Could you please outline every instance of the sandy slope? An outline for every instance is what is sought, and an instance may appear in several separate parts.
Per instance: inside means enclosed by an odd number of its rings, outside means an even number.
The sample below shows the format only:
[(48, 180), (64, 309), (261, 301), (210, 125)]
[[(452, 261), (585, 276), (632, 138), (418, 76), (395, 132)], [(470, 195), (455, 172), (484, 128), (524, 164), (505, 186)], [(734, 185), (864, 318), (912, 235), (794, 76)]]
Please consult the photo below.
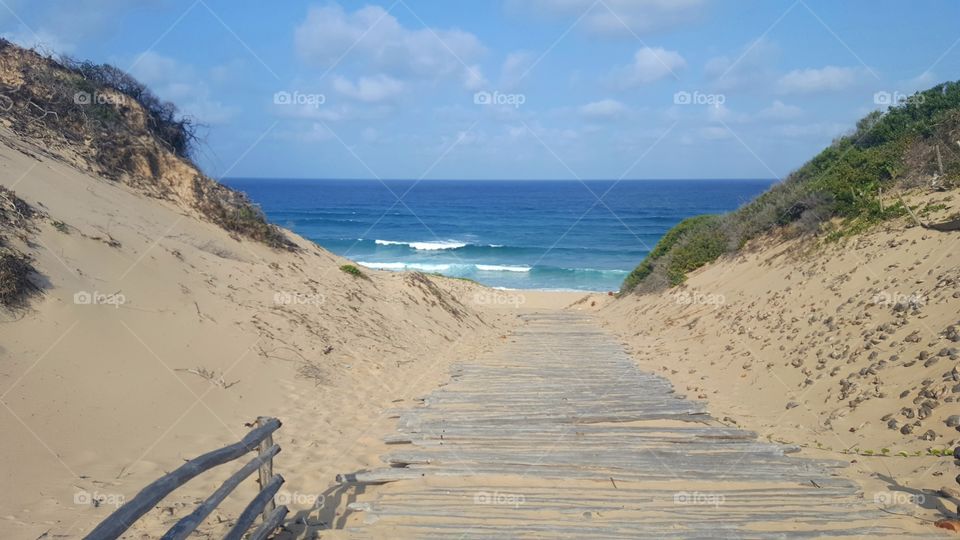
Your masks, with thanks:
[[(275, 466), (289, 481), (283, 492), (294, 509), (306, 507), (331, 484), (336, 473), (378, 464), (383, 433), (394, 427), (382, 414), (425, 393), (446, 375), (446, 364), (494, 341), (507, 311), (488, 310), (471, 283), (444, 279), (422, 282), (406, 275), (368, 271), (366, 280), (339, 271), (343, 260), (292, 234), (290, 238), (303, 249), (297, 254), (275, 251), (252, 241), (241, 241), (172, 202), (154, 199), (120, 184), (86, 175), (58, 160), (29, 156), (6, 145), (0, 146), (0, 181), (41, 213), (28, 244), (18, 241), (18, 247), (32, 255), (46, 285), (27, 311), (4, 314), (0, 328), (0, 478), (0, 537), (34, 539), (45, 533), (75, 538), (110, 513), (112, 505), (189, 457), (237, 440), (248, 430), (243, 425), (259, 415), (279, 416), (285, 423), (277, 439), (283, 449)], [(226, 474), (201, 476), (166, 504), (168, 511), (149, 516), (136, 530), (155, 533), (184, 513), (184, 505), (210, 492)], [(254, 494), (250, 481), (234, 499), (215, 518), (235, 517), (240, 502)], [(17, 140), (3, 129), (2, 137)], [(89, 501), (102, 498), (99, 508)]]
[[(708, 401), (710, 412), (730, 423), (756, 430), (766, 438), (801, 445), (807, 454), (847, 459), (853, 464), (846, 472), (865, 485), (865, 496), (926, 518), (937, 518), (957, 504), (932, 492), (943, 486), (957, 490), (954, 478), (958, 471), (950, 459), (926, 455), (929, 449), (954, 448), (960, 436), (955, 427), (960, 411), (960, 382), (957, 327), (960, 322), (960, 235), (914, 228), (905, 220), (839, 244), (820, 246), (798, 241), (776, 242), (699, 270), (683, 287), (657, 295), (627, 297), (610, 303), (599, 311), (607, 326), (631, 346), (641, 366), (666, 374), (683, 394)], [(957, 192), (927, 196), (924, 201), (946, 202), (945, 214), (960, 208), (960, 196)]]

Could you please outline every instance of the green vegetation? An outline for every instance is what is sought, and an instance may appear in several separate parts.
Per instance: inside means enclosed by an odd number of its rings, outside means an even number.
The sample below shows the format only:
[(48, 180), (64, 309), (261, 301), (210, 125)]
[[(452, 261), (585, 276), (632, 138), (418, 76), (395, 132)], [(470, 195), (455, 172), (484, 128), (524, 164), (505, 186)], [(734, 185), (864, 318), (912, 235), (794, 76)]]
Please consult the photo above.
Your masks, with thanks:
[[(3, 113), (19, 135), (40, 142), (44, 148), (71, 146), (99, 175), (124, 182), (153, 196), (172, 199), (183, 193), (171, 188), (170, 172), (182, 179), (182, 163), (196, 168), (191, 159), (198, 146), (197, 126), (191, 119), (180, 114), (174, 104), (162, 101), (144, 85), (125, 72), (111, 65), (79, 61), (66, 57), (55, 59), (19, 47), (0, 37), (0, 60), (10, 72), (18, 74), (23, 83), (5, 93), (10, 105)], [(283, 232), (267, 221), (261, 210), (243, 195), (198, 172), (192, 180), (192, 199), (186, 199), (209, 220), (229, 231), (278, 249), (297, 251), (297, 247)]]
[(359, 278), (366, 278), (362, 271), (356, 266), (351, 264), (346, 264), (341, 266), (340, 265), (340, 270), (352, 276)]
[(442, 278), (459, 280), (471, 283), (479, 284), (477, 281), (466, 277), (450, 276), (437, 272), (430, 272), (429, 275)]
[[(749, 241), (776, 230), (788, 237), (824, 233), (826, 241), (833, 241), (865, 231), (882, 221), (907, 214), (906, 208), (888, 195), (898, 187), (915, 186), (939, 170), (935, 149), (954, 147), (960, 127), (960, 82), (950, 82), (914, 95), (885, 112), (874, 111), (858, 122), (853, 133), (839, 138), (819, 154), (772, 188), (730, 214), (699, 216), (685, 220), (669, 231), (623, 283), (620, 293), (653, 291), (681, 284), (689, 272), (741, 248)], [(944, 151), (942, 157), (944, 174), (940, 178), (941, 185), (949, 188), (960, 186), (960, 159), (955, 151)], [(839, 226), (827, 232), (826, 223), (839, 218)]]
[(640, 283), (654, 275), (660, 269), (662, 276), (655, 276), (666, 282), (657, 285), (676, 286), (684, 281), (686, 273), (716, 259), (726, 250), (726, 241), (719, 229), (722, 216), (714, 215), (700, 215), (683, 221), (666, 233), (647, 257), (625, 280), (623, 286), (623, 290), (631, 290)]
[(137, 102), (149, 116), (148, 129), (178, 156), (186, 158), (194, 151), (197, 139), (197, 127), (191, 118), (180, 115), (174, 104), (160, 100), (151, 90), (124, 71), (109, 64), (97, 64), (87, 61), (79, 61), (63, 55), (59, 60), (66, 69), (80, 75), (83, 78), (75, 82), (78, 91), (88, 96), (92, 115), (106, 125), (116, 125), (123, 117), (118, 108), (97, 98), (97, 94), (105, 88), (113, 90)]

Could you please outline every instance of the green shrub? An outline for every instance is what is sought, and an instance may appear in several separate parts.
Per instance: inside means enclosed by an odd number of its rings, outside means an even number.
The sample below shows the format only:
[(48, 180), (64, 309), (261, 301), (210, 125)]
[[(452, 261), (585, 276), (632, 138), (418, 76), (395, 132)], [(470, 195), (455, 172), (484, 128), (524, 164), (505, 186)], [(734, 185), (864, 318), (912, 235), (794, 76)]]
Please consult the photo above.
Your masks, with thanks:
[(350, 264), (347, 264), (340, 266), (340, 270), (352, 276), (359, 278), (364, 278), (366, 277), (363, 273), (357, 266)]
[[(699, 216), (685, 220), (669, 231), (621, 285), (621, 294), (636, 290), (655, 290), (683, 283), (687, 273), (716, 259), (724, 253), (736, 251), (753, 239), (775, 230), (796, 234), (818, 233), (826, 221), (840, 217), (843, 225), (826, 236), (827, 240), (834, 240), (862, 232), (882, 221), (904, 215), (906, 210), (901, 203), (881, 202), (880, 195), (913, 176), (922, 176), (924, 164), (908, 161), (907, 156), (915, 149), (928, 149), (937, 144), (953, 144), (954, 137), (946, 136), (960, 129), (960, 82), (948, 82), (919, 93), (884, 112), (875, 111), (860, 120), (851, 134), (841, 137), (785, 179), (737, 210), (721, 216)], [(960, 158), (951, 152), (943, 154), (945, 183), (960, 181)]]
[[(712, 234), (709, 230), (718, 228), (721, 217), (716, 215), (702, 215), (684, 220), (665, 234), (638, 267), (625, 278), (622, 290), (630, 291), (660, 268), (664, 268), (671, 286), (682, 282), (686, 273), (716, 259), (725, 249), (725, 239), (720, 237), (718, 231)], [(663, 259), (669, 255), (668, 259)]]

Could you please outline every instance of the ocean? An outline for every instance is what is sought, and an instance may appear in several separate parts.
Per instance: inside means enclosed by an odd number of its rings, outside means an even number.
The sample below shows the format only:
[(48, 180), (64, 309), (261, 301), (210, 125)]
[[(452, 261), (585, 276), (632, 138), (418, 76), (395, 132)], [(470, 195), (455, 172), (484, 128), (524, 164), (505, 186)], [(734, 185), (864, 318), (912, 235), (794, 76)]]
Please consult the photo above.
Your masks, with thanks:
[(625, 276), (643, 259), (667, 230), (688, 216), (731, 211), (770, 187), (771, 180), (686, 180), (576, 181), (461, 181), (230, 179), (224, 183), (247, 193), (273, 222), (290, 229), (337, 254), (347, 257), (366, 267), (389, 270), (416, 270), (472, 279), (489, 286), (516, 289), (607, 291), (618, 289)]

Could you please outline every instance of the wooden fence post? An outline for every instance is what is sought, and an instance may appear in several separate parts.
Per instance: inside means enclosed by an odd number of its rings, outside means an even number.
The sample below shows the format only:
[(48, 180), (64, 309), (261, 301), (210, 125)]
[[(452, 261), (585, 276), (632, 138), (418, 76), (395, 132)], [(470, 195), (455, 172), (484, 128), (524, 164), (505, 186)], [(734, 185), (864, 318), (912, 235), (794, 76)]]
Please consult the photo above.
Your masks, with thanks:
[[(273, 458), (264, 461), (259, 468), (259, 484), (261, 490), (265, 488), (273, 478)], [(259, 455), (265, 455), (273, 445), (272, 433), (260, 442), (258, 450)], [(275, 502), (272, 496), (265, 506), (262, 513), (263, 521), (267, 520), (276, 507)], [(267, 417), (257, 417), (257, 426), (261, 426), (271, 419)]]

